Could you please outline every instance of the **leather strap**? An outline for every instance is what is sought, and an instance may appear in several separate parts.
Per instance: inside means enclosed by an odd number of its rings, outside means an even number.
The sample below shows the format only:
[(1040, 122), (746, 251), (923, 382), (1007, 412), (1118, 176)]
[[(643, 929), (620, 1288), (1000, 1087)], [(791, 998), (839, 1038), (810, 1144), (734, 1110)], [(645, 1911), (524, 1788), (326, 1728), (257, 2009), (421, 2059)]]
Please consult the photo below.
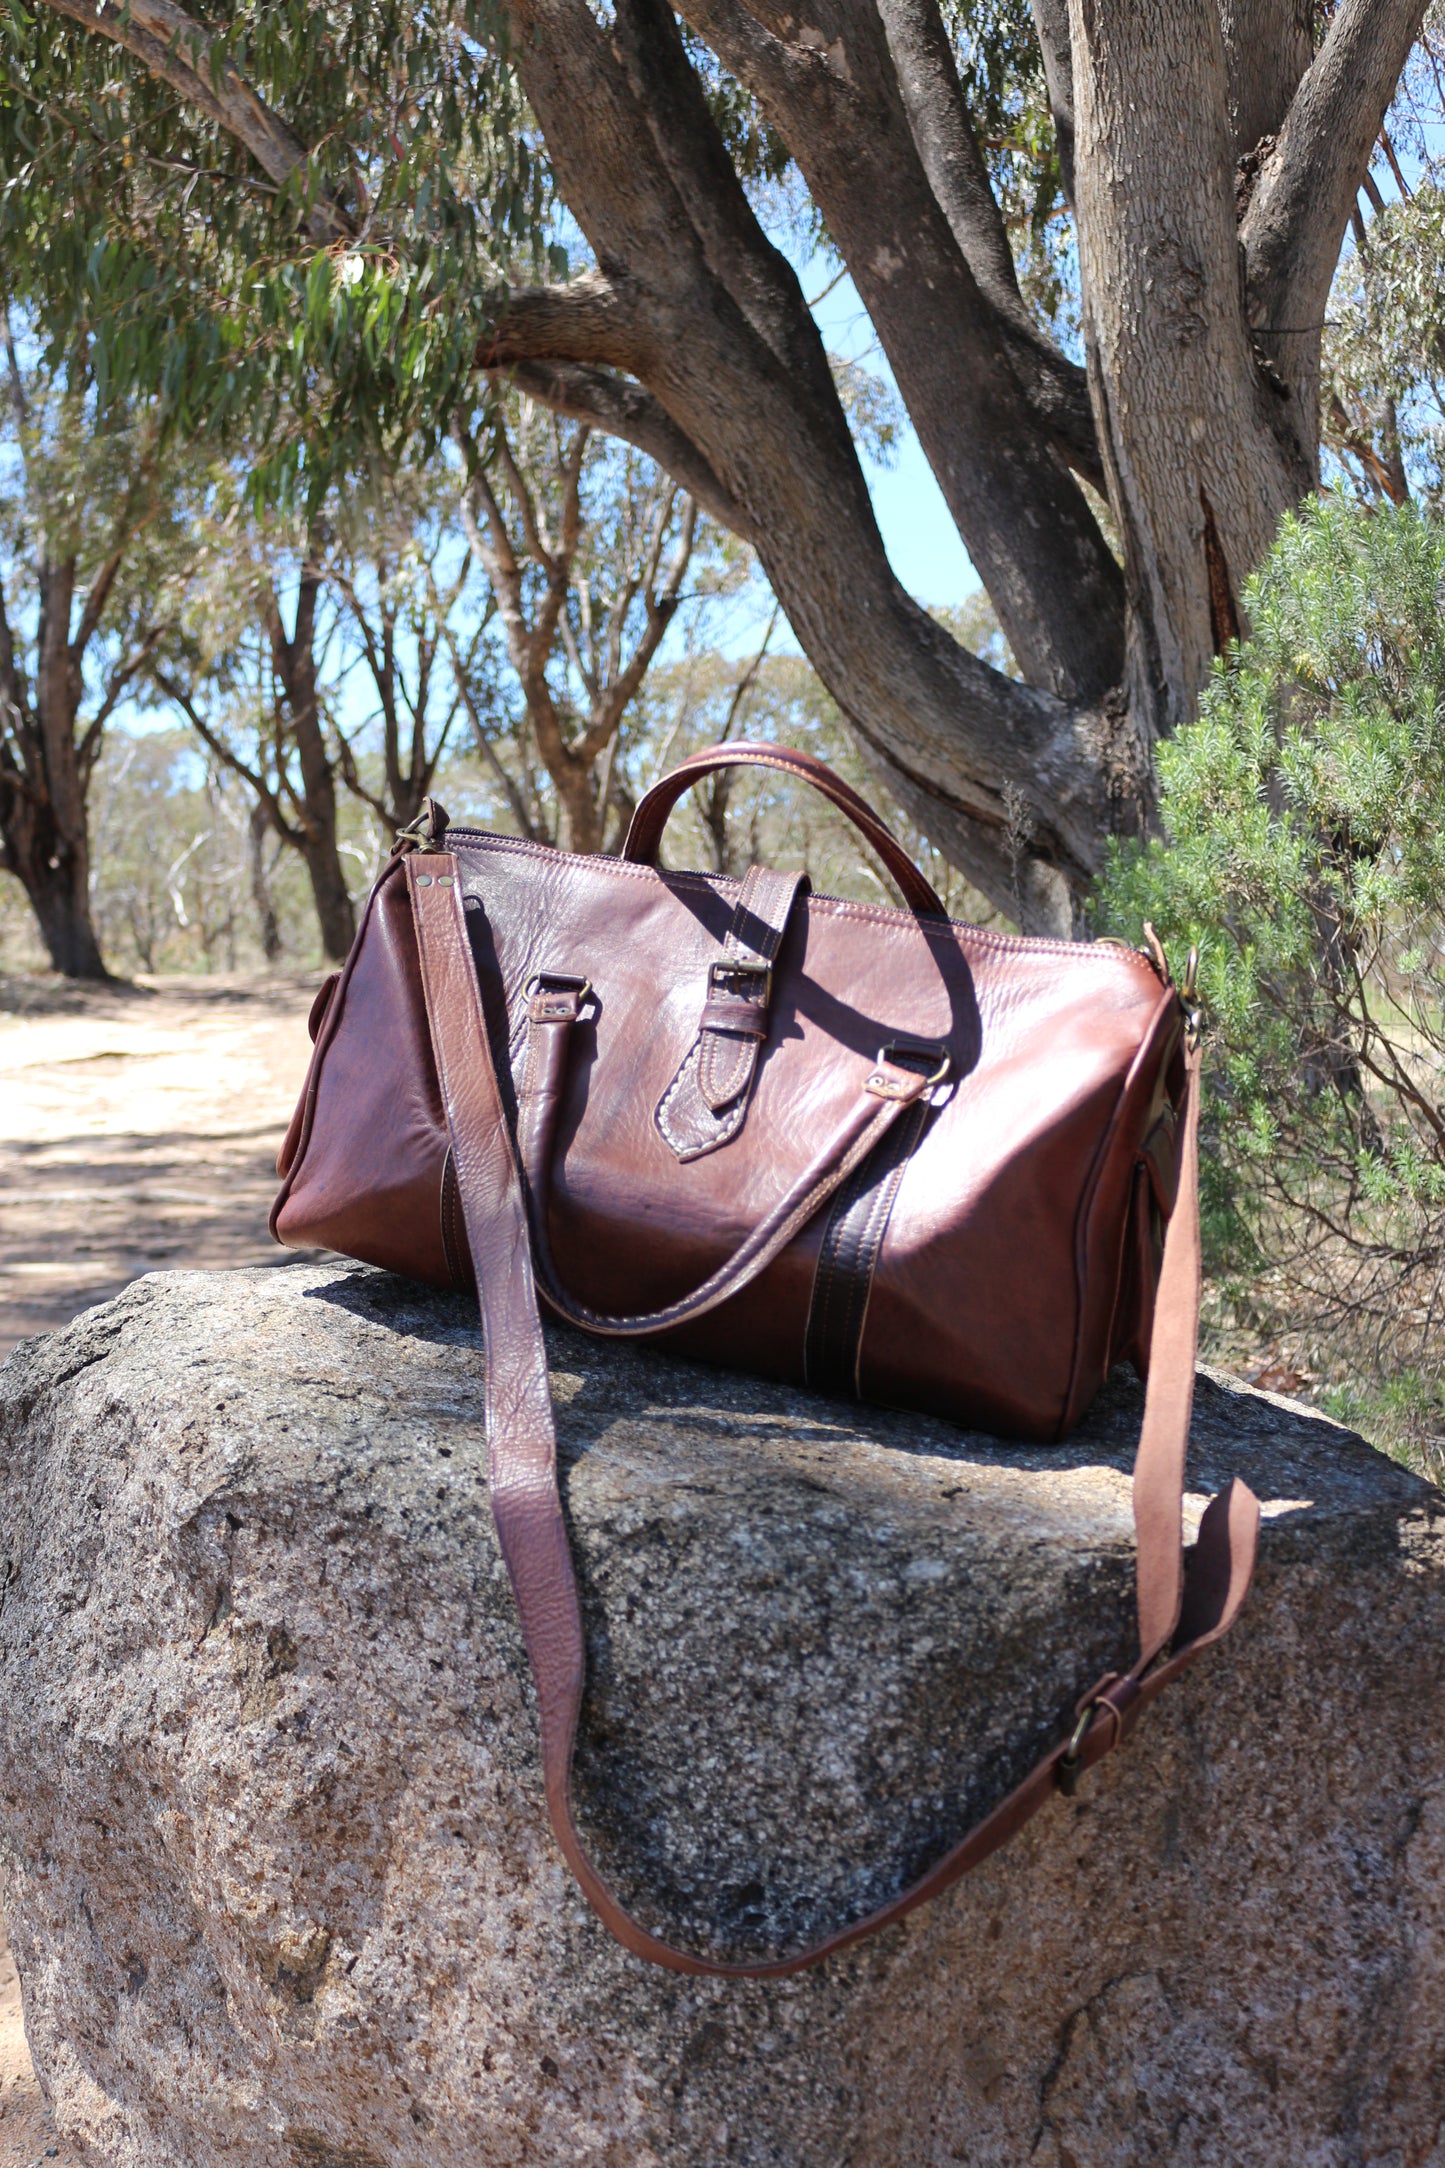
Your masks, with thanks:
[(796, 898), (809, 884), (805, 875), (780, 873), (756, 864), (747, 869), (721, 955), (710, 968), (700, 1031), (698, 1077), (700, 1092), (714, 1115), (749, 1093), (755, 1073), (761, 1044), (766, 1035), (773, 966)]
[(682, 1163), (699, 1158), (728, 1144), (743, 1128), (768, 1026), (773, 967), (797, 899), (811, 886), (806, 874), (779, 872), (753, 864), (743, 880), (722, 950), (709, 966), (698, 1033), (654, 1112), (657, 1129)]
[[(1128, 1673), (1101, 1679), (1079, 1705), (1076, 1722), (992, 1812), (909, 1887), (873, 1912), (807, 1949), (762, 1963), (718, 1961), (666, 1944), (628, 1916), (594, 1866), (572, 1818), (571, 1767), (586, 1668), (580, 1608), (557, 1484), (555, 1436), (523, 1181), (507, 1126), (465, 923), (459, 862), (448, 853), (406, 859), (432, 1042), (475, 1274), (486, 1350), (486, 1416), (492, 1508), (535, 1679), (546, 1800), (558, 1843), (586, 1897), (609, 1930), (635, 1955), (678, 1972), (740, 1978), (780, 1977), (812, 1965), (901, 1918), (988, 1857), (1034, 1815), (1057, 1787), (1066, 1789), (1121, 1742), (1146, 1704), (1234, 1623), (1250, 1583), (1259, 1523), (1258, 1503), (1237, 1478), (1209, 1504), (1188, 1561), (1182, 1551), (1183, 1478), (1193, 1394), (1199, 1279), (1197, 1155), (1199, 1074), (1197, 1049), (1188, 1053), (1182, 1183), (1168, 1227), (1157, 1298), (1145, 1410), (1135, 1474), (1140, 1650)], [(804, 1188), (772, 1233), (791, 1230), (822, 1200)], [(920, 1092), (884, 1076), (880, 1107), (908, 1108)], [(589, 1320), (589, 1329), (631, 1332), (657, 1330), (654, 1320)]]
[(809, 784), (841, 811), (863, 834), (894, 879), (907, 906), (917, 914), (947, 918), (947, 913), (936, 893), (873, 809), (823, 762), (795, 750), (765, 745), (725, 744), (692, 754), (643, 796), (634, 813), (621, 855), (625, 860), (654, 864), (665, 824), (675, 804), (694, 783), (724, 767), (750, 767), (775, 771)]
[(598, 1312), (576, 1301), (563, 1289), (551, 1255), (548, 1226), (551, 1160), (566, 1073), (568, 1041), (585, 996), (573, 985), (558, 991), (543, 981), (531, 996), (525, 1077), (518, 1110), (518, 1148), (526, 1187), (536, 1273), (545, 1299), (558, 1316), (590, 1332), (617, 1337), (641, 1337), (685, 1323), (715, 1308), (757, 1278), (831, 1196), (866, 1162), (888, 1133), (943, 1078), (913, 1070), (882, 1054), (862, 1082), (859, 1096), (833, 1133), (774, 1207), (758, 1223), (728, 1261), (691, 1294), (653, 1312), (622, 1317)]

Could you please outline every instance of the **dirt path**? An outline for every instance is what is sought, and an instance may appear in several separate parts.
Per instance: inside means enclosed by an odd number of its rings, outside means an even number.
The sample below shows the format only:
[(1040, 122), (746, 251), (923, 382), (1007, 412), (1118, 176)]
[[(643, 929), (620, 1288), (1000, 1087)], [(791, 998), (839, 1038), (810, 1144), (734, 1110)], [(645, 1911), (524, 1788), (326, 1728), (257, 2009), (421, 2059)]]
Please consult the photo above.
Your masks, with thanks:
[(266, 1232), (275, 1150), (297, 1095), (309, 1048), (304, 1022), (315, 979), (169, 978), (129, 988), (82, 990), (44, 979), (0, 980), (0, 1357), (21, 1338), (66, 1322), (147, 1271), (179, 1265), (204, 1269), (276, 1261), (280, 1256)]
[[(0, 1358), (21, 1338), (63, 1324), (152, 1268), (211, 1268), (280, 1261), (265, 1224), (275, 1185), (274, 1155), (297, 1095), (309, 1052), (305, 1021), (316, 979), (160, 978), (133, 988), (77, 989), (49, 979), (0, 979)], [(0, 2168), (80, 2168), (79, 2158), (56, 2134), (26, 2050), (19, 1987), (0, 1920)]]
[(8, 1952), (3, 1923), (0, 1919), (0, 2168), (33, 2168), (33, 2164), (55, 2163), (57, 2168), (82, 2168), (80, 2156), (58, 2137), (30, 2061), (24, 2038), (18, 1978)]

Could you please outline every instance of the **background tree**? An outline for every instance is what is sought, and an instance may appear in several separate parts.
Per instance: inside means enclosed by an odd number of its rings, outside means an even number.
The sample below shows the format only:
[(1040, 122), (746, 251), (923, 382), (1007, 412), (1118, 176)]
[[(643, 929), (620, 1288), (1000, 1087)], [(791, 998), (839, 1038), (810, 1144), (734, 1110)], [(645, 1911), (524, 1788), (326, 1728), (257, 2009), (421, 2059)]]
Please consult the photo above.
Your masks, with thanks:
[[(232, 771), (207, 757), (189, 730), (152, 714), (145, 729), (108, 729), (92, 775), (89, 797), (93, 921), (103, 955), (116, 974), (308, 970), (322, 963), (313, 901), (302, 861), (263, 828), (258, 870), (252, 794)], [(0, 976), (43, 968), (47, 960), (35, 919), (17, 882), (0, 880)]]
[[(448, 749), (465, 733), (469, 712), (479, 719), (478, 690), (493, 673), (488, 639), (497, 607), (462, 536), (457, 474), (439, 461), (428, 474), (409, 466), (381, 466), (359, 487), (333, 493), (325, 571), (341, 610), (340, 645), (347, 676), (332, 695), (333, 720), (342, 777), (351, 793), (369, 808), (386, 838), (416, 819)], [(342, 709), (361, 715), (343, 723)]]
[(184, 715), (211, 757), (244, 781), (271, 833), (298, 854), (306, 867), (324, 952), (332, 961), (343, 961), (355, 933), (355, 914), (343, 865), (338, 821), (338, 761), (326, 711), (328, 652), (336, 638), (336, 606), (325, 579), (326, 529), (318, 511), (297, 518), (275, 513), (251, 515), (228, 475), (194, 528), (194, 558), (187, 608), (175, 635), (150, 657), (147, 673), (154, 687)]
[[(1150, 825), (1155, 744), (1190, 714), (1211, 658), (1241, 626), (1241, 582), (1318, 475), (1321, 329), (1341, 242), (1426, 0), (1341, 0), (1327, 11), (1225, 0), (1034, 0), (1030, 45), (1018, 10), (964, 4), (946, 20), (935, 0), (819, 0), (806, 23), (767, 0), (687, 0), (681, 18), (658, 0), (512, 0), (489, 22), (473, 10), (238, 8), (211, 24), (162, 0), (52, 0), (85, 36), (31, 35), (21, 66), (41, 149), (27, 171), (74, 157), (81, 85), (106, 84), (84, 109), (97, 173), (124, 140), (148, 177), (107, 200), (110, 229), (139, 262), (146, 234), (185, 229), (205, 171), (227, 172), (231, 252), (277, 261), (242, 193), (265, 186), (309, 238), (312, 265), (356, 262), (355, 285), (314, 267), (306, 333), (269, 364), (289, 388), (324, 351), (339, 358), (342, 409), (360, 372), (434, 349), (459, 380), (462, 335), (478, 328), (477, 359), (571, 419), (612, 430), (659, 460), (699, 504), (753, 545), (792, 625), (875, 772), (991, 898), (1033, 927), (1072, 928), (1108, 835)], [(903, 592), (889, 566), (823, 344), (782, 241), (826, 233), (870, 314), (910, 418), (1023, 673), (1017, 684), (985, 666)], [(1081, 269), (1082, 366), (1043, 328), (1007, 224), (1009, 190), (976, 125), (1001, 30), (1047, 93), (1063, 223)], [(517, 163), (537, 147), (514, 101), (505, 190), (495, 118), (520, 91), (541, 130), (555, 183), (586, 240), (582, 271), (567, 284), (519, 276)], [(808, 191), (803, 226), (769, 231), (759, 177), (789, 161)], [(435, 279), (474, 228), (473, 280), (443, 305)], [(1125, 561), (1115, 562), (1088, 491), (1106, 493)], [(238, 342), (260, 352), (275, 310), (244, 316)], [(159, 172), (183, 141), (195, 184)], [(446, 401), (441, 359), (425, 394), (434, 418)], [(414, 152), (423, 140), (436, 156), (426, 196)], [(391, 95), (396, 152), (377, 116)]]
[(100, 414), (86, 349), (72, 352), (57, 371), (23, 365), (6, 322), (0, 455), (5, 473), (0, 498), (0, 864), (19, 880), (37, 920), (53, 969), (77, 978), (107, 975), (91, 912), (88, 792), (107, 725), (148, 664), (177, 600), (177, 519), (156, 418), (145, 412)]
[(1445, 122), (1445, 9), (1435, 0), (1402, 80), (1380, 148), (1395, 200), (1387, 201), (1370, 175), (1350, 220), (1354, 246), (1342, 262), (1331, 298), (1324, 350), (1323, 434), (1328, 452), (1365, 501), (1401, 504), (1412, 495), (1439, 502), (1445, 437), (1445, 195), (1440, 131)]
[[(604, 849), (609, 823), (624, 831), (634, 805), (617, 758), (622, 722), (676, 613), (699, 535), (697, 505), (652, 461), (599, 437), (585, 424), (566, 425), (531, 402), (513, 397), (494, 406), (481, 440), (460, 420), (456, 428), (468, 468), (462, 505), (467, 531), (496, 598), (508, 662), (521, 700), (511, 732), (519, 769), (513, 801), (527, 831), (584, 852)], [(552, 787), (557, 817), (551, 817), (535, 778), (538, 763)]]

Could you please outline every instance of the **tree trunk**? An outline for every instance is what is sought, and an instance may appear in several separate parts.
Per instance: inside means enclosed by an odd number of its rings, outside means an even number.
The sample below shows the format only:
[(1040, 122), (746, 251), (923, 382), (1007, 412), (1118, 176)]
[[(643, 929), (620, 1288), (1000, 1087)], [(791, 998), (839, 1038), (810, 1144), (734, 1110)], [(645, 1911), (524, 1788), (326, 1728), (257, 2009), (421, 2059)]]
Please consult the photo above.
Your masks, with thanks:
[(278, 683), (282, 689), (301, 776), (300, 848), (310, 879), (324, 953), (330, 962), (343, 962), (355, 936), (355, 916), (338, 849), (336, 779), (324, 732), (315, 656), (315, 620), (321, 584), (316, 537), (308, 537), (307, 561), (301, 573), (293, 632), (287, 634), (275, 591), (266, 597), (266, 621)]
[(42, 845), (39, 852), (25, 860), (12, 860), (11, 868), (24, 885), (54, 971), (81, 980), (105, 980), (110, 976), (104, 963), (92, 919), (88, 875), (88, 853), (83, 836), (78, 848), (62, 843), (57, 836), (53, 852), (47, 853)]
[(91, 913), (87, 788), (94, 749), (84, 753), (76, 737), (82, 689), (80, 654), (70, 635), (77, 576), (73, 559), (53, 562), (47, 556), (38, 567), (38, 633), (33, 676), (24, 670), (16, 649), (4, 597), (0, 595), (0, 693), (6, 712), (0, 739), (0, 862), (19, 879), (33, 910), (53, 969), (75, 979), (108, 979)]
[(258, 918), (258, 930), (264, 959), (271, 966), (280, 961), (284, 949), (265, 859), (265, 843), (273, 828), (266, 807), (258, 802), (251, 809), (248, 833), (248, 855), (251, 892)]
[(1239, 247), (1226, 52), (1215, 0), (1119, 0), (1111, 9), (1069, 0), (1074, 54), (1074, 155), (1086, 321), (1099, 438), (1124, 548), (1127, 593), (1125, 695), (1134, 736), (1145, 745), (1186, 721), (1214, 656), (1241, 631), (1240, 584), (1268, 550), (1280, 517), (1318, 481), (1317, 438), (1294, 429), (1291, 403), (1261, 364), (1239, 304)]
[(323, 832), (314, 841), (309, 837), (300, 845), (310, 882), (324, 954), (333, 963), (344, 962), (355, 936), (355, 914), (332, 831), (329, 835)]

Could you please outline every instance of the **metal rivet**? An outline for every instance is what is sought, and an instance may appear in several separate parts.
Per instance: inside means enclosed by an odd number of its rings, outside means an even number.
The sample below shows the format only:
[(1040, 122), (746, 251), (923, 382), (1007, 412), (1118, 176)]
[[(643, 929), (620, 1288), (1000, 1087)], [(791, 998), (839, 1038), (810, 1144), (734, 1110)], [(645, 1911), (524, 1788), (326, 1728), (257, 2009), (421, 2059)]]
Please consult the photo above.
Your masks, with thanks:
[(436, 885), (449, 888), (454, 885), (453, 878), (448, 876), (441, 876), (436, 878)]
[(421, 887), (432, 885), (432, 877), (425, 874), (418, 874), (416, 877), (416, 886)]

